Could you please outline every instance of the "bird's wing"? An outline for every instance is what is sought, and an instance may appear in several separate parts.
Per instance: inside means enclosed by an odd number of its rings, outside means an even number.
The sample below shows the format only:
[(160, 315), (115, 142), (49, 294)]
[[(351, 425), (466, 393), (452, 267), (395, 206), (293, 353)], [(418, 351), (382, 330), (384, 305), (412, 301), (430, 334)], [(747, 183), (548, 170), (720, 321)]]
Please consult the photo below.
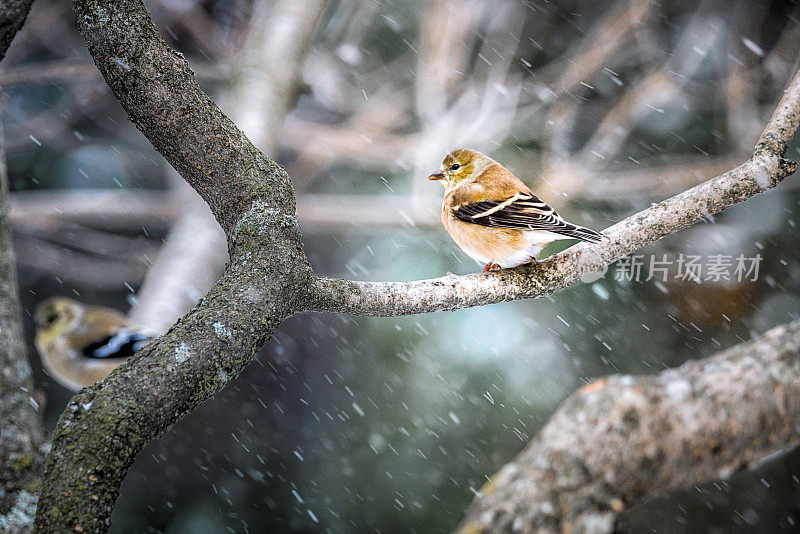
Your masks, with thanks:
[(581, 227), (567, 222), (563, 219), (549, 206), (533, 194), (519, 192), (504, 200), (490, 200), (454, 205), (451, 213), (458, 219), (465, 222), (493, 228), (525, 229), (551, 232), (577, 239), (593, 242), (601, 242), (602, 235), (590, 229)]
[(151, 338), (141, 333), (130, 330), (126, 328), (121, 328), (116, 333), (107, 336), (85, 346), (81, 351), (84, 356), (90, 358), (126, 358), (131, 356), (149, 342)]

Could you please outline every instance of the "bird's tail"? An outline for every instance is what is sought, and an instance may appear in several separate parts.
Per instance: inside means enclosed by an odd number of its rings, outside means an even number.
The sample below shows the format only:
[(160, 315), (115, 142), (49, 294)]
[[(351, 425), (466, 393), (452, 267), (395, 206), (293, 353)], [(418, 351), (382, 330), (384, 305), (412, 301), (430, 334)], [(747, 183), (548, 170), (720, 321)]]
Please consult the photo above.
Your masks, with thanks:
[(574, 225), (568, 223), (567, 227), (558, 229), (557, 233), (568, 237), (594, 243), (600, 243), (606, 239), (607, 237), (591, 229)]

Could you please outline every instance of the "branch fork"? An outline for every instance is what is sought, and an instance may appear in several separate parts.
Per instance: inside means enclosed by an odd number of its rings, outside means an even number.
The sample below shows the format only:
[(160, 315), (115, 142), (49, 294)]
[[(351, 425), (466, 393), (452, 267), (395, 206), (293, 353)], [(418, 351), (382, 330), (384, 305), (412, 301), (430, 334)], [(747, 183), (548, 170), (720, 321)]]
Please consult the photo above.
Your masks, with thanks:
[[(201, 302), (160, 337), (102, 381), (78, 393), (66, 408), (56, 429), (46, 467), (35, 527), (38, 532), (65, 531), (102, 532), (108, 529), (111, 512), (121, 484), (136, 455), (150, 441), (229, 382), (253, 357), (285, 318), (302, 309), (362, 315), (399, 315), (455, 309), (546, 295), (572, 284), (588, 269), (606, 265), (646, 245), (689, 226), (776, 185), (797, 168), (783, 158), (800, 120), (800, 75), (795, 76), (762, 135), (754, 156), (742, 165), (623, 220), (604, 232), (610, 239), (602, 245), (580, 243), (542, 262), (497, 272), (406, 282), (363, 282), (314, 277), (302, 247), (291, 181), (282, 167), (266, 158), (199, 88), (185, 60), (171, 51), (157, 32), (141, 0), (73, 0), (78, 23), (97, 66), (132, 121), (205, 200), (227, 235), (231, 259), (221, 278)], [(578, 463), (564, 460), (574, 467), (558, 479), (564, 487), (579, 487), (590, 492), (574, 494), (566, 505), (543, 500), (538, 508), (547, 517), (555, 510), (578, 510), (577, 499), (591, 500), (593, 494)], [(533, 447), (554, 447), (569, 432), (546, 431)], [(527, 526), (528, 515), (516, 515), (507, 526)], [(566, 403), (564, 410), (571, 409), (588, 397)], [(613, 510), (619, 502), (611, 498), (607, 508)]]

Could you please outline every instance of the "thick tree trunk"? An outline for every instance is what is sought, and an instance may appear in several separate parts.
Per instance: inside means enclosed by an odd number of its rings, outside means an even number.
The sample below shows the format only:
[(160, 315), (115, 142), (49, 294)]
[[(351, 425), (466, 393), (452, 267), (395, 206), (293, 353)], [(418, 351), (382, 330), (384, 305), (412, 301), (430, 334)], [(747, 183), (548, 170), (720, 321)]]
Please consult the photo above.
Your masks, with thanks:
[[(38, 404), (34, 397), (33, 382), (22, 329), (22, 312), (19, 300), (7, 205), (8, 182), (2, 145), (2, 132), (0, 131), (0, 498), (0, 531), (16, 533), (30, 530), (33, 523), (44, 456), (41, 450), (43, 435), (38, 413)], [(24, 23), (33, 0), (11, 1), (0, 4), (0, 61), (4, 56), (14, 37)]]
[(22, 329), (22, 312), (19, 300), (10, 228), (7, 215), (6, 204), (8, 183), (6, 173), (4, 152), (0, 143), (0, 532), (22, 532), (30, 529), (36, 506), (41, 468), (44, 462), (44, 455), (40, 449), (43, 434), (38, 412), (38, 404), (34, 397), (33, 382)]

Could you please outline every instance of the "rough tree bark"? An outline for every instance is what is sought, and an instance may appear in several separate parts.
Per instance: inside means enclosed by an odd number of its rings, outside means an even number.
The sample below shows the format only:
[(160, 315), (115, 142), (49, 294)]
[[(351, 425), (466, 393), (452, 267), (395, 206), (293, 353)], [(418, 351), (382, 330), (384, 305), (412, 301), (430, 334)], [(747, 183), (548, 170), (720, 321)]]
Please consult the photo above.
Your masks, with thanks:
[[(22, 311), (19, 299), (7, 206), (8, 183), (5, 164), (5, 156), (2, 146), (2, 133), (0, 130), (0, 420), (2, 424), (0, 428), (0, 532), (23, 533), (31, 528), (36, 507), (41, 469), (45, 460), (42, 449), (43, 435), (38, 413), (38, 404), (33, 395), (33, 382), (21, 323)], [(2, 60), (12, 40), (23, 24), (33, 0), (4, 2), (0, 9), (0, 60)]]
[(34, 0), (8, 0), (0, 4), (0, 61), (4, 57), (7, 50), (17, 33), (23, 25)]
[(222, 277), (206, 297), (163, 336), (146, 347), (138, 357), (117, 369), (108, 379), (78, 393), (65, 410), (55, 432), (37, 512), (36, 529), (41, 532), (69, 530), (105, 531), (122, 480), (136, 455), (144, 445), (222, 387), (244, 367), (284, 318), (299, 309), (301, 292), (311, 283), (311, 268), (302, 252), (291, 183), (282, 168), (262, 155), (198, 87), (184, 58), (168, 48), (154, 27), (143, 4), (135, 0), (108, 2), (74, 1), (78, 22), (97, 65), (132, 121), (208, 203), (227, 236), (231, 259)]
[(794, 78), (759, 142), (752, 158), (737, 168), (629, 218), (608, 230), (609, 241), (602, 245), (578, 245), (538, 265), (492, 273), (419, 282), (374, 284), (325, 279), (316, 280), (302, 251), (291, 183), (282, 168), (262, 155), (198, 87), (183, 57), (169, 49), (155, 30), (142, 3), (137, 0), (73, 0), (80, 27), (97, 66), (133, 122), (206, 201), (227, 235), (231, 259), (221, 279), (204, 299), (165, 334), (101, 382), (78, 393), (66, 408), (55, 432), (37, 512), (36, 528), (43, 533), (53, 530), (104, 531), (125, 473), (144, 445), (223, 386), (244, 367), (284, 318), (301, 309), (384, 315), (434, 311), (537, 296), (552, 292), (636, 249), (772, 187), (795, 170), (796, 165), (782, 158), (800, 120), (800, 74)]
[[(259, 2), (254, 5), (247, 41), (233, 71), (231, 85), (220, 97), (221, 105), (257, 148), (267, 154), (274, 152), (279, 129), (296, 98), (301, 82), (301, 65), (324, 5), (321, 0), (298, 2), (286, 0), (279, 2)], [(207, 292), (221, 274), (227, 261), (225, 237), (202, 199), (172, 171), (169, 176), (177, 182), (173, 187), (183, 198), (180, 217), (171, 229), (166, 243), (156, 258), (137, 294), (137, 301), (129, 312), (129, 320), (146, 329), (161, 334), (197, 302), (198, 298)]]
[(760, 339), (652, 376), (614, 376), (591, 383), (566, 400), (521, 454), (484, 485), (459, 529), (461, 533), (496, 532), (532, 533), (537, 532), (614, 533), (627, 510), (655, 496), (699, 482), (726, 477), (800, 441), (800, 320), (771, 330)]
[(11, 232), (6, 210), (7, 182), (4, 154), (0, 143), (0, 423), (0, 508), (0, 532), (19, 532), (30, 529), (35, 510), (40, 476), (45, 457), (41, 449), (43, 435), (38, 412), (38, 404), (33, 395), (33, 382), (22, 327), (22, 311), (18, 296), (14, 255), (11, 242)]

